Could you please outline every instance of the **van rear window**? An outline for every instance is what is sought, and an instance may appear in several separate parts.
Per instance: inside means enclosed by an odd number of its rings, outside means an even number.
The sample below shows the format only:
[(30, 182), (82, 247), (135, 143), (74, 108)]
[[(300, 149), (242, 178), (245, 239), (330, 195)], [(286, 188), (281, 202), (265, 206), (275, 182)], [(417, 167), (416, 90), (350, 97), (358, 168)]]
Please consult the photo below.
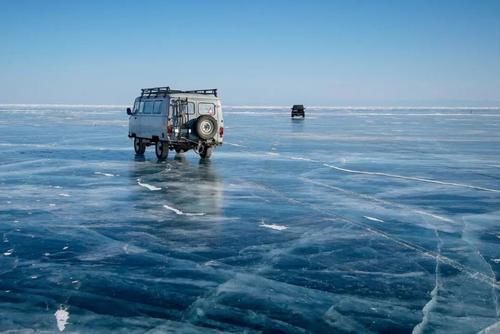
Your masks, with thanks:
[(143, 113), (146, 114), (152, 114), (153, 112), (154, 105), (154, 101), (146, 101), (144, 107)]
[(156, 101), (154, 102), (154, 106), (153, 113), (156, 114), (161, 114), (162, 108), (162, 101)]
[(134, 114), (139, 112), (140, 101), (136, 101), (134, 105), (133, 114), (134, 112)]

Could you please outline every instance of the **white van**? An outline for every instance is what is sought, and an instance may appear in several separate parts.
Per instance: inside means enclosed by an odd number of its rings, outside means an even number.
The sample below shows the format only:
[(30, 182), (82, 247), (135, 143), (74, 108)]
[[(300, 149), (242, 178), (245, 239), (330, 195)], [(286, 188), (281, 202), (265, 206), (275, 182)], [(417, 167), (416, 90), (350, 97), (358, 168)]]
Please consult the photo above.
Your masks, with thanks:
[(146, 147), (155, 144), (155, 152), (158, 159), (163, 160), (167, 158), (169, 150), (174, 150), (179, 153), (192, 149), (204, 159), (209, 159), (214, 148), (223, 143), (224, 129), (224, 122), (220, 99), (217, 95), (217, 89), (189, 90), (188, 91), (174, 90), (169, 87), (143, 88), (140, 96), (135, 99), (133, 109), (127, 108), (127, 113), (129, 117), (129, 138), (134, 138), (134, 147), (136, 154), (144, 154)]

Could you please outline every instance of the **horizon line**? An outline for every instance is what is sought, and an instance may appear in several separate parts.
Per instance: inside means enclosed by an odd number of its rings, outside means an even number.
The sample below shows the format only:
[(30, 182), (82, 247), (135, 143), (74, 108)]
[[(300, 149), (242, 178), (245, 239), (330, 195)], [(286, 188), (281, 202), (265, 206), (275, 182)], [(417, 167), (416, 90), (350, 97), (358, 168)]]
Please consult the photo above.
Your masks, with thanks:
[[(314, 106), (306, 106), (306, 109), (327, 109), (331, 110), (348, 109), (364, 109), (379, 110), (394, 109), (398, 110), (411, 109), (421, 110), (428, 109), (432, 109), (436, 110), (440, 109), (444, 110), (453, 109), (464, 109), (483, 110), (488, 109), (493, 110), (500, 109), (500, 106), (483, 106), (485, 107), (477, 106), (426, 106), (418, 105), (414, 106), (396, 105), (392, 106), (374, 105), (361, 106), (345, 105), (341, 105), (337, 106), (333, 105), (320, 105)], [(0, 107), (54, 107), (58, 108), (61, 107), (84, 107), (89, 108), (94, 107), (103, 108), (125, 108), (131, 106), (128, 104), (76, 104), (42, 103), (0, 103)], [(232, 109), (290, 109), (290, 106), (280, 105), (223, 105), (223, 108)]]

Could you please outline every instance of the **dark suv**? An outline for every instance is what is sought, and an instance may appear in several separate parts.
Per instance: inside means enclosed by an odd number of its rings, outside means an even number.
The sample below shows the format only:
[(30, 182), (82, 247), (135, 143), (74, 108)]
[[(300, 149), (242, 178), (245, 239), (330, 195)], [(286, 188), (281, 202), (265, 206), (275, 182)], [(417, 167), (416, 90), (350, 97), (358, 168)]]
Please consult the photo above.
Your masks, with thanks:
[(303, 105), (293, 105), (292, 109), (291, 110), (291, 116), (292, 118), (298, 116), (302, 116), (303, 119), (305, 116), (305, 109)]

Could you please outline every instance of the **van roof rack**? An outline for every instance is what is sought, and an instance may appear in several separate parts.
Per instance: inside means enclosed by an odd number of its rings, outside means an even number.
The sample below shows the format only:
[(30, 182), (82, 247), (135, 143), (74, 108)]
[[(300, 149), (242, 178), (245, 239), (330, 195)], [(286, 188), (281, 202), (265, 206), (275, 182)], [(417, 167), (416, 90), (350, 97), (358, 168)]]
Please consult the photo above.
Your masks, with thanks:
[(141, 89), (141, 97), (160, 97), (160, 96), (164, 97), (169, 94), (178, 93), (189, 93), (196, 94), (213, 95), (217, 98), (217, 89), (210, 89), (188, 90), (174, 90), (167, 86), (168, 87), (163, 87), (147, 88)]

